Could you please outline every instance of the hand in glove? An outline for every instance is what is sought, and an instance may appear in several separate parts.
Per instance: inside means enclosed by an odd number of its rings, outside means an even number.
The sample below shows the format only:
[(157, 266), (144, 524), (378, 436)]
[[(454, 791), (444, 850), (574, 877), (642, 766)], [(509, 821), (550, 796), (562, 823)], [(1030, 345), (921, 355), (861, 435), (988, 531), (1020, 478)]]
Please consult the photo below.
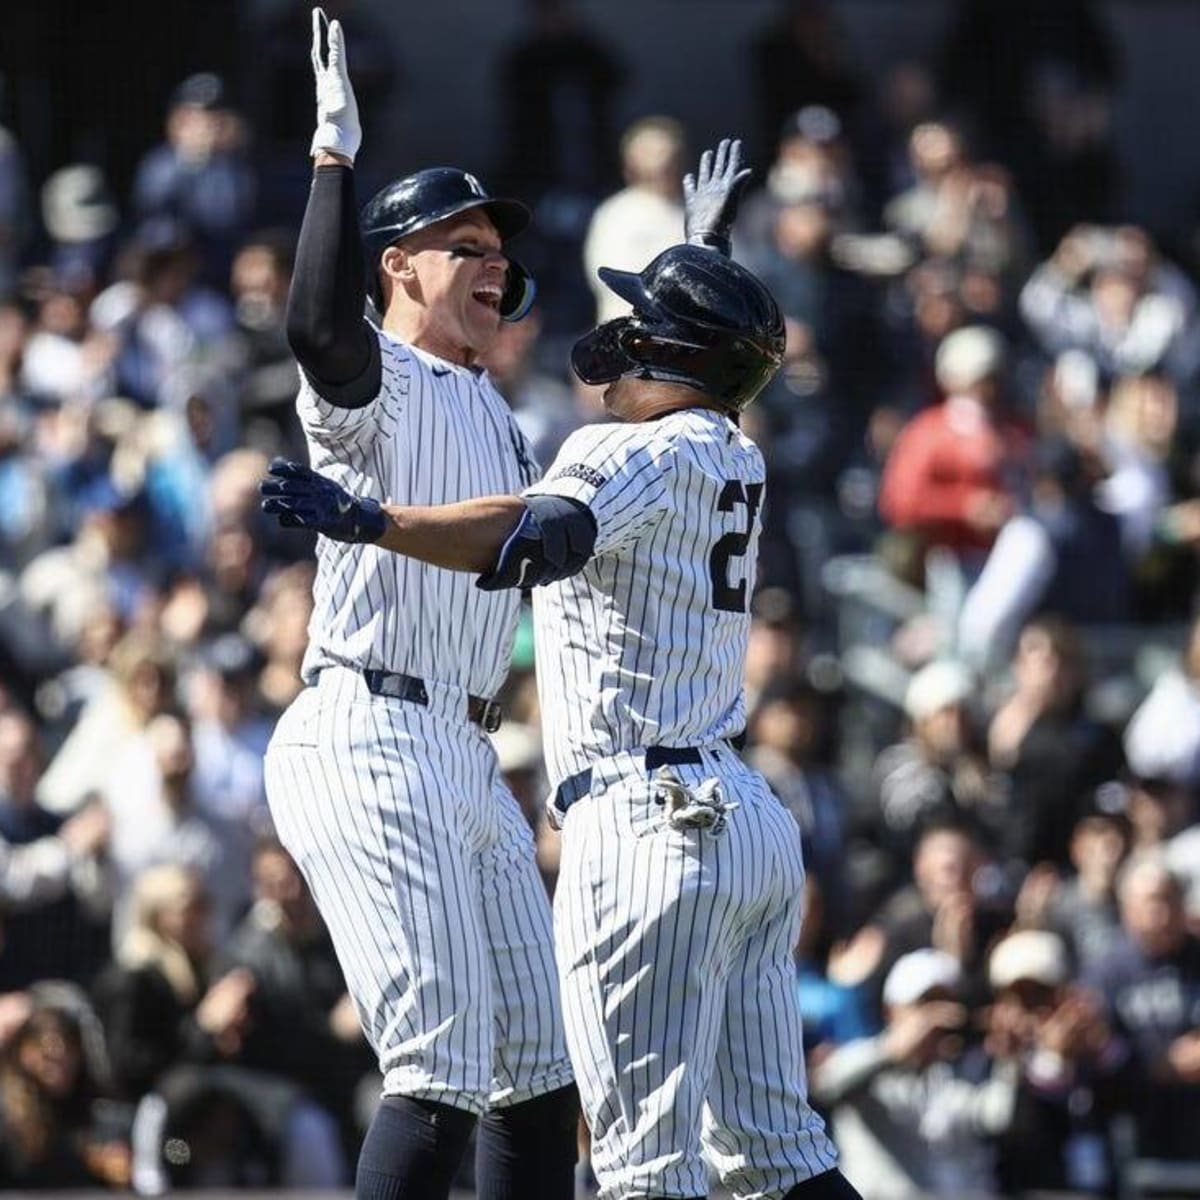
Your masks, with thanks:
[(741, 139), (721, 139), (715, 153), (709, 149), (704, 152), (696, 175), (688, 174), (683, 179), (685, 202), (685, 233), (687, 243), (706, 246), (728, 257), (731, 251), (731, 231), (736, 215), (741, 193), (752, 172), (749, 168), (741, 168)]
[(264, 512), (276, 517), (282, 527), (303, 528), (344, 543), (373, 543), (383, 536), (388, 520), (375, 499), (352, 495), (337, 483), (298, 463), (276, 458), (270, 463), (270, 476), (260, 483), (261, 507)]
[(311, 55), (316, 85), (317, 127), (313, 137), (310, 154), (314, 156), (323, 151), (343, 156), (353, 162), (361, 145), (362, 135), (357, 104), (348, 73), (344, 33), (340, 21), (329, 22), (323, 10), (319, 7), (312, 10), (313, 37)]

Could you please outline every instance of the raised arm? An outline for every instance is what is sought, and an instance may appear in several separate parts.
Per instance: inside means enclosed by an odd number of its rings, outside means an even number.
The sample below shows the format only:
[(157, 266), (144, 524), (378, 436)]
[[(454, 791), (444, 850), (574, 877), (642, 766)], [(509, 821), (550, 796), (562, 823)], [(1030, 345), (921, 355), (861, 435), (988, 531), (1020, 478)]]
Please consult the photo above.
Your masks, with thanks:
[(379, 392), (381, 370), (377, 338), (364, 317), (366, 286), (358, 226), (352, 166), (362, 140), (356, 101), (348, 74), (344, 35), (339, 21), (328, 22), (321, 8), (313, 9), (312, 61), (316, 85), (317, 127), (313, 140), (314, 176), (300, 234), (287, 311), (287, 337), (294, 354), (316, 391), (328, 402), (342, 408), (362, 407)]
[(742, 191), (752, 173), (750, 169), (741, 167), (741, 139), (721, 139), (716, 151), (704, 150), (696, 175), (688, 174), (683, 179), (685, 202), (685, 237), (689, 244), (704, 246), (727, 257), (731, 256), (731, 235)]

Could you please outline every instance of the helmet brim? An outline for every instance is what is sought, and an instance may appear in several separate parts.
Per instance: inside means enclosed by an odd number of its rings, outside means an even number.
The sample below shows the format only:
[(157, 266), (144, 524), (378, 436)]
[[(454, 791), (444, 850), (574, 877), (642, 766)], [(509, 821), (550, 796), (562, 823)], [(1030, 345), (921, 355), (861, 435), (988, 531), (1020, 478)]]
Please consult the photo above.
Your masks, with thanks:
[(600, 266), (597, 273), (602, 282), (619, 297), (627, 302), (637, 311), (648, 315), (657, 313), (658, 307), (646, 288), (644, 281), (639, 273)]

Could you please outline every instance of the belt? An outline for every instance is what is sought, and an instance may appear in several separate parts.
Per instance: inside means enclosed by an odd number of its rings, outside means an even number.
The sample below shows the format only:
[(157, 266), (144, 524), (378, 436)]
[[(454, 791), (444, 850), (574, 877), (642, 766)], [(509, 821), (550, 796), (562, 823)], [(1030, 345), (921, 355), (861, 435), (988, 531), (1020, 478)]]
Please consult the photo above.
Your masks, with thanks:
[[(694, 747), (651, 746), (645, 749), (644, 758), (646, 770), (653, 771), (668, 765), (699, 765), (703, 762), (701, 749)], [(588, 767), (562, 781), (555, 790), (553, 804), (560, 816), (564, 815), (572, 805), (590, 793), (592, 782), (592, 768)], [(742, 734), (727, 740), (729, 749), (740, 749), (745, 740)], [(719, 758), (719, 750), (712, 750), (713, 754)]]
[[(372, 694), (386, 696), (425, 706), (430, 703), (426, 683), (419, 677), (373, 669), (368, 669), (361, 672), (368, 689)], [(500, 727), (502, 720), (502, 709), (498, 701), (467, 695), (467, 718), (471, 722), (479, 725), (489, 733), (494, 732)]]

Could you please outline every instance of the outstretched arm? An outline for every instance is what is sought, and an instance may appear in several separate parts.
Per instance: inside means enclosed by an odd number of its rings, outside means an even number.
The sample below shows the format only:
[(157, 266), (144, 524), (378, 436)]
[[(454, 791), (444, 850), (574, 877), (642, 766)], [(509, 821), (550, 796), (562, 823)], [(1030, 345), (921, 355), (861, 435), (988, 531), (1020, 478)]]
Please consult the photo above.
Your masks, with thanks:
[(263, 511), (276, 516), (282, 526), (308, 529), (340, 542), (368, 544), (442, 568), (480, 574), (479, 586), (488, 590), (548, 583), (579, 571), (590, 557), (595, 539), (595, 522), (586, 506), (564, 497), (502, 495), (481, 497), (440, 506), (394, 506), (351, 494), (334, 481), (298, 463), (276, 459), (260, 488)]
[(348, 73), (344, 35), (339, 21), (328, 23), (321, 8), (313, 9), (312, 59), (317, 94), (317, 128), (313, 139), (314, 177), (300, 235), (288, 306), (287, 331), (290, 346), (317, 392), (331, 404), (345, 408), (362, 407), (379, 392), (381, 372), (377, 339), (363, 317), (366, 295), (352, 168), (362, 138), (357, 107)]

